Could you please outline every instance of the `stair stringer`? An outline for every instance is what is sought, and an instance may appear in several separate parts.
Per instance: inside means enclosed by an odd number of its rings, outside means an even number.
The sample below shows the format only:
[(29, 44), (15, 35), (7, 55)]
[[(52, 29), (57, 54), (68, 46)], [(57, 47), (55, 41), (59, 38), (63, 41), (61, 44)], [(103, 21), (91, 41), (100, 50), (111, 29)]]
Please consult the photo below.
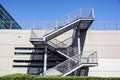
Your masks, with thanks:
[(96, 66), (98, 64), (90, 64), (86, 63), (88, 64), (82, 64), (68, 72), (62, 75), (62, 76), (66, 76), (80, 68), (84, 66), (86, 67), (86, 66), (90, 67), (91, 66)]

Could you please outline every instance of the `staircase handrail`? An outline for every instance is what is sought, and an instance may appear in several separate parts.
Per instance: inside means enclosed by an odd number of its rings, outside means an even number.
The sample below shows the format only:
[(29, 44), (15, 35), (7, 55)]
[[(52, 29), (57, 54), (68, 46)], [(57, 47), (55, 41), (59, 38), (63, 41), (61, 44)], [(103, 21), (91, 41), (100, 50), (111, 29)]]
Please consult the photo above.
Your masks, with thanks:
[[(56, 69), (64, 74), (77, 67), (81, 65), (82, 64), (88, 64), (91, 63), (89, 64), (94, 63), (96, 64), (98, 62), (93, 60), (97, 60), (93, 58), (97, 58), (97, 56), (93, 56), (92, 59), (92, 62), (89, 61), (89, 59), (91, 59), (89, 56), (98, 54), (95, 52), (93, 52), (93, 53), (86, 57), (82, 57), (82, 55), (78, 54), (74, 55), (76, 56), (71, 57), (77, 61), (73, 61), (69, 59), (68, 59), (65, 61), (59, 64), (52, 68)], [(84, 52), (83, 51), (83, 53), (84, 53)], [(62, 68), (63, 68), (63, 69), (62, 70)]]
[(31, 33), (30, 38), (37, 38), (37, 36), (33, 30), (34, 29), (31, 29)]
[(55, 39), (50, 40), (52, 43), (52, 40), (54, 44), (57, 43), (55, 44), (60, 46), (61, 43), (62, 46), (60, 47), (66, 47), (68, 45), (64, 43), (54, 38)]
[(53, 27), (51, 28), (53, 29), (49, 29), (53, 31), (48, 32), (50, 31), (45, 31), (47, 32), (44, 34), (47, 35), (47, 34), (57, 30), (58, 29), (59, 29), (68, 24), (76, 20), (81, 18), (84, 19), (93, 19), (94, 17), (94, 13), (93, 9), (78, 9), (74, 11), (56, 20), (50, 23), (46, 24), (45, 28), (46, 26), (47, 29), (46, 30), (49, 28)]

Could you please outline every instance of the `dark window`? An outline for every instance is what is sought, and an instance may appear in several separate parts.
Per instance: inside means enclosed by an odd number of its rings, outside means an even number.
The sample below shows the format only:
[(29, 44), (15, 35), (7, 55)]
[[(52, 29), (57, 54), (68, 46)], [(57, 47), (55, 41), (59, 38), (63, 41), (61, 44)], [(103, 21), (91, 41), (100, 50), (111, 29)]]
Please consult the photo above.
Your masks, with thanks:
[(15, 50), (36, 50), (38, 48), (29, 47), (31, 48), (26, 47), (28, 48), (24, 47), (16, 47)]
[(17, 52), (15, 52), (15, 55), (41, 55), (41, 53), (44, 53), (42, 52), (35, 52), (31, 53), (33, 52), (29, 53)]
[(13, 62), (20, 63), (40, 63), (44, 61), (42, 60), (13, 60)]
[(42, 67), (43, 67), (43, 65), (13, 65), (13, 67), (39, 67), (37, 68)]

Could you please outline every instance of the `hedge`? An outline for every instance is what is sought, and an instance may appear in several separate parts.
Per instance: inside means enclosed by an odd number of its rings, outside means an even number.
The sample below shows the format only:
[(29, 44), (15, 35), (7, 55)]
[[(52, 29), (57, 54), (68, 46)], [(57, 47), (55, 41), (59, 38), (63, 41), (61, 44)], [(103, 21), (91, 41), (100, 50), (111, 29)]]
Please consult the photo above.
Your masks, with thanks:
[(26, 74), (13, 74), (11, 75), (2, 76), (1, 75), (0, 80), (120, 80), (120, 78), (118, 77), (106, 77), (108, 78), (102, 77), (92, 77), (78, 76), (68, 76), (64, 77), (58, 76), (46, 76), (48, 77), (38, 76)]

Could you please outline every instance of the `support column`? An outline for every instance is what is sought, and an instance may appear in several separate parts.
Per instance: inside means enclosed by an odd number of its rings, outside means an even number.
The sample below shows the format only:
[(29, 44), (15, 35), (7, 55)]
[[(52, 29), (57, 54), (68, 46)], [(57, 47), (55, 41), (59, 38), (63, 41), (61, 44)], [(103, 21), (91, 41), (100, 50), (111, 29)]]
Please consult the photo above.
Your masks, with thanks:
[(44, 58), (44, 76), (47, 68), (47, 47), (45, 47)]
[(77, 36), (78, 40), (78, 53), (81, 54), (81, 50), (80, 39), (80, 30), (79, 29), (77, 30), (78, 34), (78, 38)]

